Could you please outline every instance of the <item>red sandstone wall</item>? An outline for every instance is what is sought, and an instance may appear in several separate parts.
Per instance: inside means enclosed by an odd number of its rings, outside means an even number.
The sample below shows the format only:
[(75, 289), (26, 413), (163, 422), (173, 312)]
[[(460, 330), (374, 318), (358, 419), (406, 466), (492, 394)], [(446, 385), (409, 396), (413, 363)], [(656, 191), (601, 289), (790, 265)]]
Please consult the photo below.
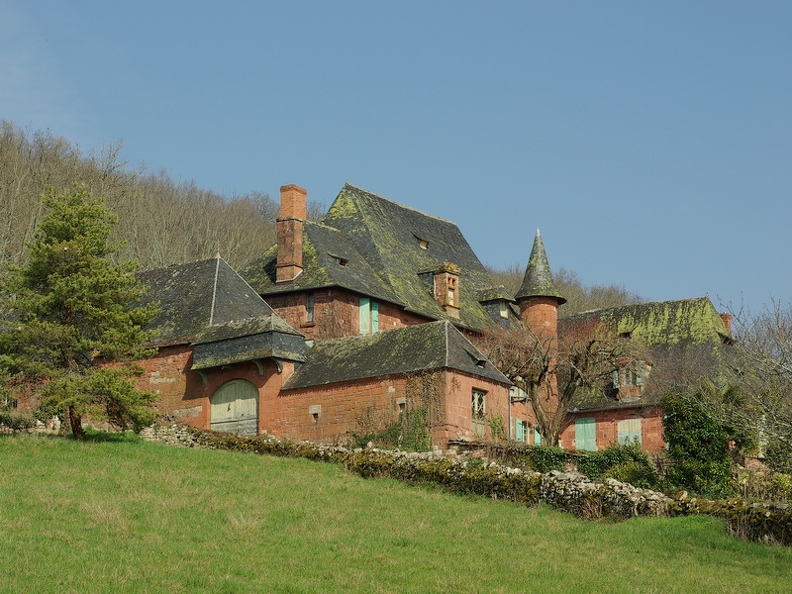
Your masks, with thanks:
[[(342, 289), (333, 288), (314, 291), (314, 319), (312, 323), (307, 322), (306, 299), (309, 291), (267, 296), (266, 301), (289, 325), (303, 333), (307, 339), (317, 340), (359, 335), (359, 295)], [(405, 311), (401, 307), (385, 302), (379, 302), (379, 331), (386, 331), (428, 321), (427, 319)]]
[(208, 398), (204, 398), (203, 387), (199, 374), (187, 372), (192, 364), (192, 348), (188, 345), (177, 345), (160, 349), (154, 357), (138, 362), (145, 372), (137, 381), (138, 389), (153, 391), (160, 395), (155, 405), (159, 413), (173, 416), (176, 420), (198, 427), (208, 427)]
[(449, 440), (477, 440), (473, 434), (472, 413), (472, 393), (474, 389), (486, 392), (485, 408), (486, 412), (485, 429), (485, 439), (492, 439), (491, 426), (492, 419), (499, 418), (503, 425), (505, 436), (508, 436), (509, 422), (509, 392), (508, 387), (488, 381), (483, 378), (466, 375), (458, 372), (448, 374), (445, 386), (445, 419), (443, 425), (433, 433), (437, 440), (445, 442)]
[[(294, 439), (305, 439), (325, 443), (344, 443), (352, 432), (362, 434), (381, 430), (398, 419), (399, 409), (398, 398), (407, 398), (406, 379), (402, 377), (390, 377), (359, 380), (312, 388), (284, 391), (279, 396), (266, 400), (271, 412), (262, 426), (263, 430), (280, 437)], [(312, 406), (322, 406), (316, 422), (310, 411)]]
[(579, 417), (588, 417), (596, 419), (596, 440), (598, 449), (602, 449), (618, 441), (618, 424), (621, 420), (642, 418), (642, 449), (651, 453), (661, 452), (665, 450), (665, 443), (663, 437), (663, 426), (662, 422), (663, 412), (659, 407), (649, 409), (625, 409), (579, 414), (572, 418), (570, 423), (561, 434), (561, 447), (568, 449), (575, 449), (575, 433), (574, 418)]

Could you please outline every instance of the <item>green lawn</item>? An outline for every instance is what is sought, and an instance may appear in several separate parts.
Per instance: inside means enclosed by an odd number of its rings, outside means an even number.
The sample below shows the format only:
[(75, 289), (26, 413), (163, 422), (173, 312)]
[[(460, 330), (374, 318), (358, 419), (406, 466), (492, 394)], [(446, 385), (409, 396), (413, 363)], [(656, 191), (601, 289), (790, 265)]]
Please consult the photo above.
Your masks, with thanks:
[(422, 592), (661, 593), (792, 592), (792, 550), (738, 541), (727, 536), (719, 522), (707, 518), (643, 519), (617, 524), (587, 523), (546, 508), (524, 508), (504, 502), (452, 496), (435, 490), (410, 487), (391, 481), (366, 481), (330, 464), (215, 451), (189, 450), (139, 442), (77, 442), (54, 438), (4, 437), (0, 439), (0, 592), (268, 592), (291, 593), (327, 592), (396, 593)]

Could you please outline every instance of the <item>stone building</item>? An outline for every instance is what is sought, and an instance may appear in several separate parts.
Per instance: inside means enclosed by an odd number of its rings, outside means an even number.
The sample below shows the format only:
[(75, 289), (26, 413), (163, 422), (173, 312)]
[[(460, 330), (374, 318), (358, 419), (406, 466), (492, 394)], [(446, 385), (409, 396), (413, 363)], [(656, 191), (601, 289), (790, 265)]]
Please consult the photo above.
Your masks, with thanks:
[[(139, 278), (151, 288), (146, 299), (159, 302), (163, 310), (150, 326), (158, 331), (156, 356), (145, 362), (140, 387), (159, 391), (159, 410), (172, 418), (206, 429), (343, 443), (354, 437), (381, 433), (410, 419), (421, 418), (432, 446), (442, 449), (460, 442), (512, 439), (534, 443), (542, 442), (533, 410), (512, 384), (475, 346), (476, 338), (494, 328), (528, 330), (548, 345), (551, 362), (565, 336), (582, 328), (604, 328), (636, 344), (664, 348), (639, 361), (626, 362), (603, 392), (582, 396), (569, 413), (570, 423), (560, 438), (564, 448), (599, 449), (612, 442), (638, 439), (647, 450), (663, 448), (659, 390), (644, 389), (649, 376), (660, 377), (661, 360), (675, 348), (729, 341), (729, 329), (707, 299), (630, 306), (559, 319), (559, 308), (566, 301), (555, 287), (541, 236), (537, 233), (521, 288), (514, 297), (495, 284), (455, 224), (346, 184), (321, 222), (307, 221), (307, 191), (295, 185), (282, 187), (276, 245), (237, 273), (219, 258), (143, 272)], [(551, 414), (559, 390), (552, 372), (542, 387)]]

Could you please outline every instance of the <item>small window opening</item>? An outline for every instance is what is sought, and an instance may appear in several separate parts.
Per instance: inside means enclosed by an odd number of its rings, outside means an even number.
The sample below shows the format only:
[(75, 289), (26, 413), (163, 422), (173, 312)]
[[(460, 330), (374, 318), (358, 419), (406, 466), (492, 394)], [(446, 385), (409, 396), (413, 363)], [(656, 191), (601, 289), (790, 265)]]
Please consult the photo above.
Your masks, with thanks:
[(313, 293), (309, 293), (306, 298), (306, 322), (309, 323), (315, 322), (314, 321), (315, 297)]
[(425, 240), (421, 239), (420, 241), (419, 239), (419, 245), (421, 249), (426, 250), (428, 249), (429, 242)]

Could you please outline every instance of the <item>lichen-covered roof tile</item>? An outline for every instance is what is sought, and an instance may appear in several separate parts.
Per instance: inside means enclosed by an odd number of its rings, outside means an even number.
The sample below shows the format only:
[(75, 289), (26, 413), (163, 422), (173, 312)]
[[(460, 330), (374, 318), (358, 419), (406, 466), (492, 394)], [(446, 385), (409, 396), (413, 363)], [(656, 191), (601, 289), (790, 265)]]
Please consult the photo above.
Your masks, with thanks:
[[(452, 319), (434, 299), (431, 280), (424, 272), (452, 263), (459, 268), (459, 319), (453, 322), (474, 329), (491, 327), (492, 321), (480, 303), (480, 292), (493, 289), (492, 279), (454, 223), (396, 203), (346, 183), (320, 225), (306, 221), (304, 228), (304, 271), (292, 283), (275, 285), (275, 246), (258, 260), (242, 269), (243, 276), (263, 295), (336, 285), (395, 304), (431, 319)], [(345, 265), (339, 265), (339, 258), (345, 260)]]
[(545, 249), (539, 230), (537, 230), (532, 249), (521, 286), (515, 297), (518, 300), (529, 297), (553, 297), (557, 299), (560, 305), (567, 302), (555, 286)]
[(367, 336), (352, 337), (318, 342), (308, 353), (307, 360), (284, 384), (283, 389), (294, 389), (361, 379), (447, 368), (486, 378), (499, 383), (510, 384), (509, 380), (490, 362), (448, 321), (431, 322)]
[(585, 312), (559, 320), (559, 331), (562, 335), (582, 326), (607, 328), (608, 332), (618, 335), (629, 335), (632, 341), (645, 346), (666, 345), (670, 346), (682, 343), (697, 344), (709, 343), (720, 344), (728, 334), (726, 325), (708, 297), (699, 298), (634, 304)]
[(236, 321), (260, 318), (270, 318), (277, 315), (243, 279), (220, 257), (139, 272), (138, 279), (150, 289), (141, 301), (145, 303), (157, 302), (161, 309), (146, 329), (158, 331), (152, 346), (192, 343), (211, 326), (220, 326)]

